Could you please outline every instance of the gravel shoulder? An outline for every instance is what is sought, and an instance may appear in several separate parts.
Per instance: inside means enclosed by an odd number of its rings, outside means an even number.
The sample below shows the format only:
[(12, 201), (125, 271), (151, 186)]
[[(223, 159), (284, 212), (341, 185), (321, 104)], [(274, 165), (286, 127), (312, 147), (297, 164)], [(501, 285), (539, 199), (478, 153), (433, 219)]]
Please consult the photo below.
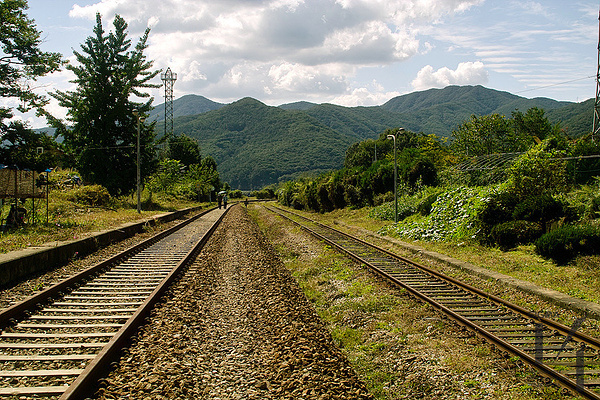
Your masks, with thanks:
[(232, 208), (192, 266), (152, 315), (152, 323), (143, 328), (135, 341), (95, 395), (99, 399), (129, 398), (134, 399), (200, 398), (205, 399), (368, 399), (372, 398), (344, 355), (335, 345), (330, 334), (292, 277), (244, 209), (238, 206)]

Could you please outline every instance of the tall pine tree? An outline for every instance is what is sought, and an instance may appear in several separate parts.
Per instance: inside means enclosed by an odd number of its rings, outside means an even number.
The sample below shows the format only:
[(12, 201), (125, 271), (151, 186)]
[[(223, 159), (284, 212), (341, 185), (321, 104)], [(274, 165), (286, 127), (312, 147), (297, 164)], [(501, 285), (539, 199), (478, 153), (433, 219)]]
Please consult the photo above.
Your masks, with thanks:
[[(133, 110), (138, 110), (140, 116), (146, 116), (151, 109), (152, 97), (141, 90), (161, 86), (150, 82), (160, 71), (152, 71), (152, 61), (148, 61), (144, 55), (150, 30), (146, 30), (135, 47), (131, 50), (131, 40), (127, 38), (127, 24), (123, 18), (116, 14), (113, 24), (115, 30), (107, 34), (103, 29), (101, 15), (97, 14), (94, 35), (87, 38), (81, 46), (81, 52), (74, 52), (78, 64), (66, 66), (77, 76), (72, 82), (77, 84), (77, 90), (51, 94), (59, 100), (59, 104), (68, 109), (67, 118), (70, 128), (60, 121), (55, 121), (58, 131), (64, 138), (64, 143), (75, 160), (76, 166), (85, 181), (103, 185), (114, 195), (123, 194), (134, 190), (136, 181), (136, 162), (137, 120)], [(142, 125), (140, 131), (142, 176), (148, 176), (155, 164), (154, 132), (152, 124), (148, 126)], [(137, 102), (131, 100), (132, 94), (147, 101)]]

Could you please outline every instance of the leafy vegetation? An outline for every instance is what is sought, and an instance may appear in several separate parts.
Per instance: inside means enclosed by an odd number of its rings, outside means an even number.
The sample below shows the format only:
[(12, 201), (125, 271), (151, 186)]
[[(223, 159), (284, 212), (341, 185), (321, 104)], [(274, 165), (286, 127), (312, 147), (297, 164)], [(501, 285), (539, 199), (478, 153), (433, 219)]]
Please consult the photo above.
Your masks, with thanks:
[(219, 174), (216, 170), (216, 164), (211, 157), (206, 157), (201, 163), (192, 164), (187, 167), (179, 160), (171, 159), (167, 158), (160, 161), (158, 171), (149, 177), (146, 182), (146, 186), (151, 195), (155, 193), (189, 200), (210, 201), (214, 196), (220, 186)]
[(566, 225), (545, 234), (535, 242), (535, 248), (537, 253), (545, 257), (550, 258), (560, 264), (566, 263), (578, 255), (589, 255), (600, 254), (600, 229), (595, 226), (587, 225), (583, 226), (579, 225)]
[[(598, 181), (594, 180), (600, 169), (594, 171), (600, 153), (596, 143), (587, 137), (572, 140), (559, 127), (550, 123), (543, 110), (533, 108), (524, 113), (515, 111), (510, 118), (495, 114), (482, 117), (472, 116), (454, 131), (454, 142), (449, 146), (435, 136), (394, 129), (385, 131), (377, 140), (365, 140), (354, 144), (347, 150), (344, 168), (313, 179), (300, 180), (283, 184), (278, 192), (280, 202), (293, 208), (324, 212), (349, 207), (373, 206), (368, 214), (371, 218), (394, 221), (396, 205), (390, 192), (393, 187), (393, 143), (385, 138), (397, 134), (396, 148), (398, 171), (398, 224), (386, 225), (379, 232), (408, 239), (460, 243), (469, 242), (487, 246), (496, 246), (505, 251), (520, 245), (536, 243), (536, 252), (559, 262), (565, 262), (580, 254), (596, 254), (588, 249), (596, 245), (594, 233), (581, 227), (599, 216), (600, 196), (589, 186), (598, 187)], [(503, 152), (514, 153), (514, 161), (496, 168), (501, 172), (496, 183), (481, 186), (469, 184), (480, 171), (452, 169), (452, 166), (473, 154), (484, 156)], [(566, 232), (556, 237), (557, 244), (551, 247), (547, 238), (558, 226)]]
[[(136, 213), (136, 202), (132, 196), (111, 196), (105, 188), (99, 185), (67, 186), (63, 184), (71, 176), (80, 174), (74, 170), (57, 168), (49, 174), (51, 191), (49, 195), (48, 214), (48, 223), (46, 223), (46, 199), (35, 199), (35, 206), (30, 198), (22, 205), (27, 211), (27, 224), (9, 228), (4, 225), (0, 231), (0, 253), (57, 241), (79, 239), (93, 232), (112, 228), (122, 224), (140, 220), (154, 215), (202, 204), (206, 207), (209, 204), (161, 193), (150, 193), (146, 188), (142, 193), (142, 214)], [(5, 219), (10, 207), (10, 202), (4, 202), (0, 210), (0, 218)]]

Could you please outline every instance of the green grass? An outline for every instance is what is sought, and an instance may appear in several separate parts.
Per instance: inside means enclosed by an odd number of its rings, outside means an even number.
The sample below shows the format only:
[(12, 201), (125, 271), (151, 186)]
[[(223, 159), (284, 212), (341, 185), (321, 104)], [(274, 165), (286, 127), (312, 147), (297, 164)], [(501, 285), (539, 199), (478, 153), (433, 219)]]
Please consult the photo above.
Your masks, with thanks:
[[(39, 246), (51, 242), (80, 239), (88, 235), (92, 232), (113, 228), (122, 224), (146, 219), (156, 215), (198, 205), (199, 203), (155, 196), (151, 196), (145, 191), (142, 197), (142, 211), (139, 215), (136, 210), (137, 204), (132, 197), (128, 196), (116, 199), (111, 199), (110, 203), (103, 206), (92, 206), (68, 200), (70, 189), (51, 190), (49, 196), (48, 219), (46, 223), (46, 206), (45, 201), (36, 200), (36, 220), (34, 224), (28, 223), (22, 226), (0, 231), (0, 253), (5, 253), (11, 251), (33, 246)], [(4, 207), (0, 208), (0, 218), (5, 219), (10, 207), (8, 201), (4, 201)], [(30, 215), (32, 207), (30, 199), (24, 204)]]
[[(533, 245), (521, 246), (509, 251), (503, 251), (497, 248), (489, 248), (473, 242), (464, 241), (458, 242), (433, 242), (418, 240), (413, 241), (402, 238), (397, 238), (406, 242), (417, 245), (427, 250), (438, 252), (470, 263), (482, 267), (505, 274), (590, 301), (600, 303), (600, 293), (597, 289), (600, 285), (600, 256), (581, 256), (566, 265), (559, 265), (536, 254)], [(317, 219), (325, 223), (334, 225), (343, 230), (345, 225), (350, 225), (362, 228), (374, 233), (380, 231), (383, 226), (391, 223), (368, 218), (369, 208), (357, 210), (340, 210), (327, 214), (303, 213), (314, 219)], [(394, 246), (394, 251), (401, 253), (402, 249)]]

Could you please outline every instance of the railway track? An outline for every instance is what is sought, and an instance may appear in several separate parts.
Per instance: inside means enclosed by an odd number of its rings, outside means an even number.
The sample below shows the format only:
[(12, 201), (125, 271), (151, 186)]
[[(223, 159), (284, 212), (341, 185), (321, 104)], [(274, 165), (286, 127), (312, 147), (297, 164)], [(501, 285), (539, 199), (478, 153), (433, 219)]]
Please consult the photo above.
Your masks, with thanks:
[(221, 209), (208, 211), (190, 219), (62, 282), (0, 312), (0, 397), (28, 397), (51, 396), (63, 399), (83, 399), (102, 376), (147, 317), (152, 307), (186, 265), (197, 253), (219, 223), (226, 211)]
[(516, 305), (405, 258), (399, 256), (359, 239), (290, 211), (275, 207), (265, 207), (269, 210), (292, 222), (351, 257), (415, 296), (427, 302), (461, 325), (471, 330), (500, 349), (518, 357), (536, 369), (542, 376), (568, 390), (587, 399), (600, 399), (600, 340), (578, 331), (578, 325), (583, 321), (577, 321), (570, 327)]

